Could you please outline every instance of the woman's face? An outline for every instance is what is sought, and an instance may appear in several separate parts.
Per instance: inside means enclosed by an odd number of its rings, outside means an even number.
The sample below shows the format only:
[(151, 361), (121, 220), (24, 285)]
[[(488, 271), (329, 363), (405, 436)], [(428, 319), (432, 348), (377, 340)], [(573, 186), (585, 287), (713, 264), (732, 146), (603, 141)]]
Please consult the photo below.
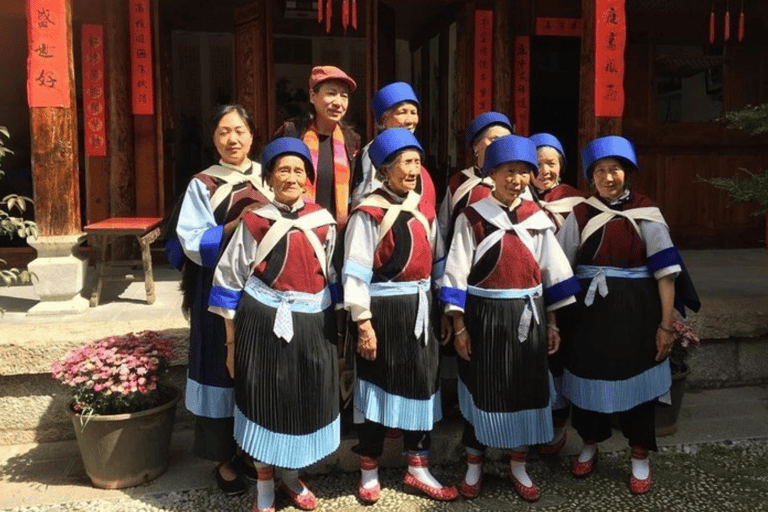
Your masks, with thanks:
[(390, 189), (399, 195), (405, 195), (410, 191), (415, 189), (417, 183), (417, 179), (421, 171), (421, 156), (418, 151), (407, 149), (400, 153), (397, 159), (387, 171), (387, 182)]
[(410, 102), (403, 102), (386, 111), (382, 116), (381, 123), (385, 129), (394, 128), (405, 128), (414, 134), (419, 121), (418, 107), (414, 104)]
[(338, 123), (343, 119), (347, 111), (349, 102), (349, 86), (342, 81), (334, 80), (330, 80), (321, 83), (317, 92), (310, 90), (310, 102), (313, 104), (317, 117), (327, 122)]
[(285, 155), (278, 158), (267, 180), (270, 187), (273, 189), (275, 200), (290, 207), (304, 195), (307, 177), (304, 160), (298, 156), (292, 155)]
[(595, 163), (592, 176), (594, 184), (600, 196), (609, 201), (614, 201), (623, 193), (625, 182), (625, 172), (620, 161), (614, 158), (604, 158)]
[(475, 154), (475, 160), (477, 168), (482, 168), (484, 161), (484, 157), (486, 149), (492, 142), (501, 137), (511, 134), (511, 131), (504, 126), (499, 125), (495, 125), (488, 128), (482, 133), (480, 138), (477, 140), (473, 146), (473, 150)]
[(511, 206), (529, 184), (532, 172), (528, 165), (521, 162), (508, 162), (495, 167), (491, 172), (490, 176), (495, 185), (494, 191), (492, 193), (495, 198), (507, 206)]
[(561, 170), (560, 155), (558, 151), (552, 147), (548, 146), (543, 146), (537, 151), (538, 159), (538, 174), (532, 177), (532, 181), (535, 187), (540, 191), (545, 191), (551, 189), (559, 183), (559, 178)]
[(239, 166), (243, 164), (250, 151), (253, 140), (253, 136), (246, 122), (236, 111), (232, 111), (221, 118), (214, 132), (214, 144), (222, 160), (230, 165)]

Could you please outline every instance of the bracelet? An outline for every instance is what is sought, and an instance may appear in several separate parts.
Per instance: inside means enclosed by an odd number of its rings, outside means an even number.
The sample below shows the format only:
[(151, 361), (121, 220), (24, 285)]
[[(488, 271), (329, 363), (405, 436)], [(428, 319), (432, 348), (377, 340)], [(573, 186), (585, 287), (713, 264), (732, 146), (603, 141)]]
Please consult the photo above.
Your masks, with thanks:
[(463, 327), (463, 328), (459, 330), (454, 332), (454, 335), (458, 335), (466, 331), (466, 326)]
[(674, 329), (667, 328), (665, 327), (661, 324), (659, 324), (658, 327), (658, 329), (660, 329), (665, 332), (670, 334), (674, 334)]
[(556, 325), (552, 324), (548, 324), (547, 327), (552, 330), (559, 333), (560, 331), (560, 330)]

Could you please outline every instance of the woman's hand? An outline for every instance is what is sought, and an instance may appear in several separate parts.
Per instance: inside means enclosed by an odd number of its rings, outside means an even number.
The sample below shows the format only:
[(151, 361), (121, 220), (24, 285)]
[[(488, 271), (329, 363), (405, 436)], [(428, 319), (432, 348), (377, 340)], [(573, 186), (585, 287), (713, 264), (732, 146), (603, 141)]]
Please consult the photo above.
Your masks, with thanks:
[(559, 333), (555, 326), (548, 325), (547, 330), (548, 351), (548, 355), (552, 355), (558, 351), (560, 346), (561, 340)]
[(453, 332), (452, 323), (451, 318), (446, 314), (441, 315), (441, 334), (440, 345), (446, 345), (450, 339)]
[(358, 334), (357, 351), (361, 357), (369, 361), (375, 361), (377, 354), (377, 338), (371, 323), (370, 319), (358, 322)]
[(669, 356), (674, 340), (674, 333), (666, 330), (659, 326), (656, 332), (656, 342), (657, 352), (655, 360), (658, 362), (662, 361)]

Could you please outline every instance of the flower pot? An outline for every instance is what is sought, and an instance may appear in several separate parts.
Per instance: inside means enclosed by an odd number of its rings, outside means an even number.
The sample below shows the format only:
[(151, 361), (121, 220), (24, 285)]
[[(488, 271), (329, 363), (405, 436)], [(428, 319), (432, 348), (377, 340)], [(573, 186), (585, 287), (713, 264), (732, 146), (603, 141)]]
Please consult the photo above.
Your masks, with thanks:
[(684, 371), (672, 375), (672, 384), (670, 389), (671, 401), (671, 405), (656, 405), (655, 410), (656, 433), (657, 437), (671, 435), (677, 431), (677, 422), (681, 408), (683, 395), (685, 390), (685, 385), (689, 370)]
[(79, 449), (86, 472), (95, 487), (110, 489), (117, 489), (135, 486), (149, 481), (159, 476), (167, 469), (169, 458), (169, 450), (176, 405), (180, 398), (180, 391), (171, 388), (172, 392), (164, 403), (151, 409), (139, 412), (111, 415), (93, 415), (87, 419), (67, 408), (74, 426)]

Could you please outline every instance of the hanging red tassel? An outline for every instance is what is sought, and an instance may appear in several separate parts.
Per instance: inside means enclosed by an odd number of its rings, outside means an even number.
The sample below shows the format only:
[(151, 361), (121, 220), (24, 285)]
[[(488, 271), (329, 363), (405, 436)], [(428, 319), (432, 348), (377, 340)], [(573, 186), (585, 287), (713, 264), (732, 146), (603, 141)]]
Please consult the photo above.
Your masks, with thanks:
[(330, 33), (331, 29), (332, 18), (333, 8), (332, 0), (327, 0), (325, 16), (326, 18), (326, 33)]
[(358, 0), (351, 0), (352, 2), (351, 11), (352, 9), (351, 20), (352, 29), (357, 30), (358, 26), (358, 24), (357, 1)]
[(730, 38), (730, 16), (728, 4), (726, 4), (726, 10), (724, 20), (724, 42), (728, 42)]
[(710, 44), (714, 44), (715, 39), (716, 23), (716, 17), (714, 7), (714, 2), (713, 2), (711, 11), (710, 15), (709, 36), (709, 40)]
[(349, 0), (342, 0), (342, 24), (345, 34), (349, 24), (350, 8), (349, 4)]
[(741, 11), (739, 16), (738, 25), (738, 41), (741, 42), (743, 41), (745, 34), (745, 15), (743, 9), (743, 0), (742, 0)]
[(323, 20), (323, 4), (324, 0), (317, 0), (317, 19), (318, 23), (322, 24)]

